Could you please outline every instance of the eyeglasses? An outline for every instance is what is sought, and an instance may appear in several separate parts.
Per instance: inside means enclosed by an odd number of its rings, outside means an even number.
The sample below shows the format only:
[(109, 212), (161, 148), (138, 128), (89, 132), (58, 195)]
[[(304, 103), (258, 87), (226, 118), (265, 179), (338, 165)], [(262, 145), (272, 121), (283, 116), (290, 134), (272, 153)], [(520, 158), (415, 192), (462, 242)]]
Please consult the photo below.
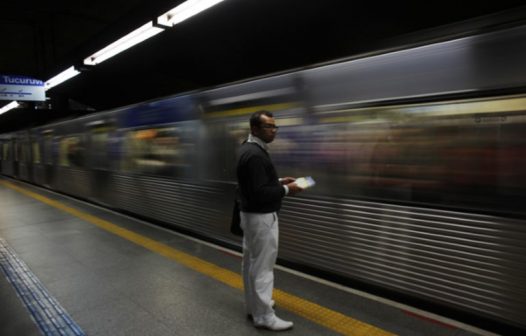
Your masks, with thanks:
[(274, 129), (278, 130), (279, 128), (280, 127), (272, 124), (263, 124), (262, 123), (261, 128), (270, 129)]

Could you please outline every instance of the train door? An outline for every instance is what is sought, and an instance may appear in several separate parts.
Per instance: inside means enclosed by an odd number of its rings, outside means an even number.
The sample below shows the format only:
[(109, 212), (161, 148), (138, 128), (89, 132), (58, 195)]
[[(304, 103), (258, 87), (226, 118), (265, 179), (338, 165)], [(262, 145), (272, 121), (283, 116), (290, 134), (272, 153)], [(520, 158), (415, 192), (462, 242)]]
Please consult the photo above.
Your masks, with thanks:
[(18, 134), (18, 151), (19, 151), (18, 176), (21, 180), (30, 181), (31, 171), (30, 147), (29, 143), (28, 134), (27, 132), (22, 132)]
[(43, 185), (47, 187), (51, 187), (53, 180), (54, 176), (53, 163), (53, 130), (45, 130), (42, 134), (42, 140), (41, 140), (43, 144), (42, 149), (42, 167), (44, 175), (43, 181)]
[(33, 167), (32, 160), (31, 147), (30, 136), (29, 132), (25, 132), (24, 135), (24, 144), (23, 148), (24, 156), (24, 160), (26, 167), (26, 180), (29, 182), (33, 182)]
[(2, 169), (4, 158), (4, 152), (3, 154), (4, 148), (4, 140), (0, 138), (0, 174), (3, 174), (3, 167)]
[(30, 156), (31, 164), (31, 168), (30, 177), (32, 182), (40, 185), (44, 185), (44, 171), (42, 163), (42, 153), (40, 139), (41, 139), (40, 132), (34, 132), (29, 135), (29, 143), (31, 155)]
[(0, 138), (0, 174), (4, 174), (5, 159), (4, 154), (4, 146), (5, 140)]
[(86, 124), (87, 134), (88, 134), (87, 145), (87, 149), (86, 166), (89, 171), (91, 183), (91, 196), (89, 197), (100, 203), (111, 204), (108, 198), (111, 192), (109, 189), (111, 184), (111, 176), (109, 150), (109, 134), (114, 131), (114, 127), (101, 120), (97, 120)]
[(3, 144), (3, 154), (2, 173), (6, 175), (12, 176), (13, 174), (13, 159), (12, 140), (9, 138), (5, 138)]
[(20, 151), (20, 147), (19, 140), (16, 136), (12, 139), (13, 157), (13, 177), (18, 178), (19, 178), (19, 165)]

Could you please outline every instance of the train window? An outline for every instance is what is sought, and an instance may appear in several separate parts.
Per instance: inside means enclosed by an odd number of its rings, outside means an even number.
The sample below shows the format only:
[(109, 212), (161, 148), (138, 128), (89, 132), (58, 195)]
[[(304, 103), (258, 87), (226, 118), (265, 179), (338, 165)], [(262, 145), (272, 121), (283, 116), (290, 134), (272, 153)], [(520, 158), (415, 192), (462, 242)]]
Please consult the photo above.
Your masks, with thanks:
[(60, 139), (59, 146), (59, 165), (65, 167), (83, 167), (83, 157), (84, 153), (82, 141), (80, 136), (68, 136)]
[(236, 152), (242, 142), (246, 139), (249, 132), (248, 122), (244, 120), (235, 119), (233, 120), (223, 120), (220, 122), (211, 122), (207, 123), (204, 141), (207, 151), (206, 155), (202, 157), (201, 171), (201, 175), (204, 179), (224, 181), (235, 181)]
[(3, 146), (3, 160), (9, 160), (9, 143), (4, 143)]
[(13, 151), (14, 157), (14, 161), (17, 162), (19, 161), (19, 144), (17, 140), (13, 140), (13, 146), (14, 150)]
[(176, 127), (168, 127), (164, 128), (153, 128), (130, 131), (124, 136), (122, 168), (125, 171), (139, 173), (169, 176), (180, 176), (184, 174), (184, 170), (186, 163), (184, 159), (186, 150), (184, 145), (182, 144), (180, 130)]
[(108, 148), (108, 143), (109, 133), (111, 128), (103, 126), (104, 127), (96, 127), (91, 130), (91, 145), (90, 149), (91, 157), (91, 164), (93, 168), (100, 169), (109, 169)]
[(28, 163), (30, 162), (30, 150), (29, 143), (27, 139), (24, 139), (20, 144), (20, 150), (21, 154), (20, 156), (21, 162)]
[(45, 164), (53, 164), (53, 154), (52, 156), (53, 150), (53, 136), (49, 133), (44, 136), (44, 139), (43, 154)]
[(38, 141), (33, 141), (32, 145), (33, 159), (33, 163), (39, 164), (40, 163), (41, 163), (40, 147)]

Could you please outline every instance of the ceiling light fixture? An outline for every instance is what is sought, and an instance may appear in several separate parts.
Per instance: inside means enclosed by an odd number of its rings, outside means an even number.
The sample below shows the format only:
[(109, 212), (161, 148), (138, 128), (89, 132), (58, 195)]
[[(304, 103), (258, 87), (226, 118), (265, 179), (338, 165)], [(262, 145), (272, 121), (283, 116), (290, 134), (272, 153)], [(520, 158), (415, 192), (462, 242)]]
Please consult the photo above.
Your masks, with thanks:
[(162, 27), (154, 26), (152, 22), (148, 22), (148, 23), (135, 30), (109, 45), (90, 56), (83, 61), (85, 65), (94, 65), (99, 64), (108, 59), (143, 41), (151, 37), (156, 35), (164, 30)]
[(16, 101), (12, 101), (12, 102), (0, 108), (0, 115), (12, 109), (17, 108), (20, 104)]
[(157, 20), (159, 24), (170, 26), (173, 26), (203, 11), (225, 0), (188, 0), (160, 16), (159, 16)]
[(45, 82), (44, 89), (46, 91), (79, 74), (80, 72), (73, 67), (75, 66), (72, 66), (55, 76)]

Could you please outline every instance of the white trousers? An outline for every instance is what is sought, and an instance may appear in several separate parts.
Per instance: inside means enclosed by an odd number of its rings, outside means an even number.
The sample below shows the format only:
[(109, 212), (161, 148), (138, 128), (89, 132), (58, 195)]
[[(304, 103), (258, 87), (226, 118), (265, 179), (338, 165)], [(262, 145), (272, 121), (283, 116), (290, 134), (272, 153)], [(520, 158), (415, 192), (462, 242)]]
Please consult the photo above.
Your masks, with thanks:
[(278, 217), (276, 212), (264, 214), (240, 212), (241, 226), (244, 232), (243, 241), (243, 256), (242, 267), (246, 308), (248, 314), (252, 314), (255, 323), (274, 317), (274, 310), (271, 306), (272, 295), (274, 284), (274, 276), (273, 269), (276, 261), (278, 249)]

